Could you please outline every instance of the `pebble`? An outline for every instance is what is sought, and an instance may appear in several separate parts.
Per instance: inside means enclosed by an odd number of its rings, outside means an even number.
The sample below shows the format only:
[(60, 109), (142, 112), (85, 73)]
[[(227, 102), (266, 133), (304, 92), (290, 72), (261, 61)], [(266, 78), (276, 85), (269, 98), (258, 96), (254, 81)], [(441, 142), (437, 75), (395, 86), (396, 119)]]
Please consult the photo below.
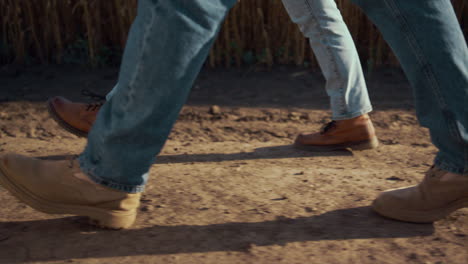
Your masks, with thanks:
[(142, 207), (141, 210), (141, 211), (146, 212), (152, 211), (154, 208), (154, 207), (150, 205), (146, 205)]
[(217, 115), (221, 114), (221, 108), (219, 106), (215, 105), (214, 105), (210, 107), (209, 112), (210, 114)]

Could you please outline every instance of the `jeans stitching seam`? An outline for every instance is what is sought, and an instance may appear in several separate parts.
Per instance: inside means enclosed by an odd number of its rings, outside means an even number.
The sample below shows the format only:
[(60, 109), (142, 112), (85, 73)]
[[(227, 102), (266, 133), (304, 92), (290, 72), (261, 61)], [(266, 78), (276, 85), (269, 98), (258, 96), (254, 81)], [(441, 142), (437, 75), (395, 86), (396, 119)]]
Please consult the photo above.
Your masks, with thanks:
[[(128, 86), (131, 87), (137, 81), (136, 77), (138, 73), (143, 67), (142, 66), (144, 56), (145, 58), (144, 53), (145, 47), (148, 42), (147, 40), (151, 35), (149, 32), (153, 29), (155, 22), (154, 24), (155, 18), (154, 9), (151, 9), (151, 20), (147, 27), (145, 27), (143, 34), (143, 39), (142, 43), (143, 43), (141, 48), (142, 52), (139, 55), (139, 59), (137, 60), (141, 62), (136, 66), (131, 78), (130, 78)], [(154, 8), (158, 8), (159, 3), (156, 3), (154, 7)], [(129, 89), (130, 94), (132, 90)]]
[[(304, 0), (304, 2), (311, 16), (319, 26), (318, 27), (320, 34), (321, 38), (325, 38), (325, 34), (320, 25), (319, 21), (321, 21), (315, 16), (317, 15), (313, 12), (313, 8), (310, 3), (309, 0)], [(339, 108), (340, 113), (346, 113), (346, 102), (343, 89), (344, 83), (340, 83), (340, 89), (339, 87), (340, 95), (340, 103), (339, 101), (340, 110)], [(344, 79), (340, 75), (338, 69), (337, 63), (328, 45), (326, 45), (326, 50), (328, 54), (331, 59), (333, 66), (333, 72), (341, 78), (339, 78), (340, 80)]]

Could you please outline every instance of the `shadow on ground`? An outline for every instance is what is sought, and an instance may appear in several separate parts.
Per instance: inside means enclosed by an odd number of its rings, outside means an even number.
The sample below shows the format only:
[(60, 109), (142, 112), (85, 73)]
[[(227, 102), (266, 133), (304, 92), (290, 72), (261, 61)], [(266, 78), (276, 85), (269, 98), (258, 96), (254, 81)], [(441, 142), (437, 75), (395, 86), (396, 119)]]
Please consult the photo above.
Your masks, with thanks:
[[(292, 145), (281, 145), (277, 146), (265, 147), (257, 148), (251, 152), (227, 153), (191, 154), (186, 153), (182, 154), (162, 155), (158, 156), (155, 163), (158, 164), (179, 163), (202, 162), (212, 162), (235, 161), (247, 160), (270, 159), (285, 159), (289, 158), (316, 157), (350, 156), (353, 156), (353, 152), (349, 150), (342, 150), (326, 152), (312, 152), (295, 149)], [(65, 154), (64, 155), (42, 156), (37, 158), (48, 160), (56, 160), (71, 159), (77, 156)]]
[[(4, 236), (0, 243), (0, 263), (17, 263), (25, 261), (46, 261), (87, 258), (97, 258), (165, 254), (213, 252), (218, 251), (234, 251), (247, 252), (256, 246), (283, 245), (293, 242), (310, 241), (363, 239), (378, 238), (403, 238), (432, 235), (434, 231), (433, 225), (426, 225), (405, 223), (388, 220), (373, 213), (368, 206), (337, 210), (314, 216), (291, 219), (280, 217), (273, 221), (269, 221), (253, 223), (230, 223), (195, 226), (189, 225), (161, 226), (156, 225), (139, 229), (135, 229), (116, 231), (102, 230), (86, 225), (83, 218), (71, 217), (59, 219), (19, 222), (0, 222), (0, 234)], [(54, 243), (44, 244), (40, 241), (54, 241)], [(35, 241), (35, 243), (26, 243), (22, 241)]]

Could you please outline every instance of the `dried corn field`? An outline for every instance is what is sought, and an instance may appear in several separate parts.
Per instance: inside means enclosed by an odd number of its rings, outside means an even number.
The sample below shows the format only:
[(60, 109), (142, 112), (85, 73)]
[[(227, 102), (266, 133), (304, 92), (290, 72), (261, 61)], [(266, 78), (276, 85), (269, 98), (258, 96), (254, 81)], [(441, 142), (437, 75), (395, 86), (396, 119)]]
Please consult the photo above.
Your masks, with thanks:
[[(118, 64), (130, 25), (136, 13), (136, 0), (113, 0), (109, 1), (95, 0), (0, 0), (0, 64), (13, 63), (21, 64), (40, 63), (71, 63), (88, 64), (94, 66), (113, 64)], [(229, 67), (256, 63), (270, 66), (274, 64), (292, 64), (315, 67), (316, 62), (307, 42), (298, 29), (290, 20), (280, 0), (250, 0), (242, 1), (233, 8), (228, 17), (207, 62), (212, 67), (222, 66)], [(348, 1), (336, 0), (356, 42), (362, 59), (368, 67), (397, 64), (396, 60), (375, 27), (365, 18), (358, 8)], [(452, 0), (465, 35), (468, 31), (468, 0)]]

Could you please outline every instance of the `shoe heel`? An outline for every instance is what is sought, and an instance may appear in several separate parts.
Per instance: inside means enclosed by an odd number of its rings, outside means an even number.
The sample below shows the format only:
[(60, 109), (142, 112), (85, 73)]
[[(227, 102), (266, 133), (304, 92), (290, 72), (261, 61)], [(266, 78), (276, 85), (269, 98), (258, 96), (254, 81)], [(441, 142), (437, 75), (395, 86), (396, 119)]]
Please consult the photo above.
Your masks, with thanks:
[(356, 143), (349, 147), (353, 150), (365, 150), (377, 148), (379, 146), (379, 142), (377, 138), (376, 137), (372, 138), (372, 139)]
[(136, 216), (136, 210), (135, 212), (126, 214), (127, 215), (118, 215), (106, 213), (89, 216), (89, 224), (102, 228), (118, 230), (119, 229), (124, 229), (128, 228), (135, 222)]

